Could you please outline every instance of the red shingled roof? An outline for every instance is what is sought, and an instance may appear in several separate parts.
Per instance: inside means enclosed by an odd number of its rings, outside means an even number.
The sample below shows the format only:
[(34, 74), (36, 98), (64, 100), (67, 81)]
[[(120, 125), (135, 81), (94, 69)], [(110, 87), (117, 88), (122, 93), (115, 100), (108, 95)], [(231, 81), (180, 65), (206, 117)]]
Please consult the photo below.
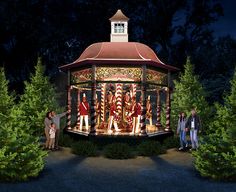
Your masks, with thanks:
[(65, 70), (76, 67), (81, 66), (88, 63), (91, 64), (98, 64), (119, 65), (119, 64), (136, 65), (145, 64), (165, 69), (172, 70), (178, 70), (174, 67), (169, 65), (164, 64), (157, 56), (151, 48), (141, 43), (133, 42), (103, 42), (99, 43), (95, 43), (86, 48), (79, 58), (72, 63), (65, 65), (60, 67), (61, 70)]

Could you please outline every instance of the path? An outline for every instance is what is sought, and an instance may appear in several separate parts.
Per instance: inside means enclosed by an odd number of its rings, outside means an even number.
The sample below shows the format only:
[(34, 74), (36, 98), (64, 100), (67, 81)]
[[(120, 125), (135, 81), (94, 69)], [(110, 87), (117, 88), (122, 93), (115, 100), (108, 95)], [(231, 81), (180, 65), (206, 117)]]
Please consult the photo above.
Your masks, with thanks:
[(192, 163), (193, 159), (189, 153), (179, 152), (172, 149), (168, 151), (168, 153), (160, 156), (151, 158), (145, 157), (139, 157), (129, 160), (112, 160), (101, 157), (85, 158), (81, 158), (70, 153), (69, 149), (64, 149), (63, 151), (51, 152), (50, 153), (46, 160), (46, 166), (39, 178), (26, 182), (13, 184), (7, 183), (0, 183), (0, 192), (43, 192), (47, 191), (54, 192), (114, 192), (159, 192), (182, 192), (186, 191), (197, 192), (236, 192), (236, 183), (218, 182), (201, 178), (194, 169)]

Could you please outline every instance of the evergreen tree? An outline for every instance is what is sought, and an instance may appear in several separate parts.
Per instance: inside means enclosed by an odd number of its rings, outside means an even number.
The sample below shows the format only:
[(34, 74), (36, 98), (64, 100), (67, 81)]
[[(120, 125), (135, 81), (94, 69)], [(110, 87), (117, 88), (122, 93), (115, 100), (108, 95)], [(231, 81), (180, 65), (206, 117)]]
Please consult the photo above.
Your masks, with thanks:
[(5, 116), (8, 116), (9, 110), (13, 105), (13, 97), (9, 94), (8, 87), (8, 82), (6, 78), (5, 73), (3, 68), (0, 68), (0, 98), (1, 98), (0, 101), (0, 119), (3, 118), (5, 118)]
[(31, 134), (23, 132), (21, 127), (28, 126), (26, 122), (21, 122), (18, 124), (19, 120), (13, 116), (14, 112), (8, 119), (6, 123), (0, 125), (0, 180), (9, 181), (23, 181), (28, 179), (32, 177), (36, 177), (44, 167), (44, 158), (47, 153), (41, 148), (37, 137), (31, 135)]
[(44, 166), (44, 161), (43, 159), (46, 154), (40, 147), (37, 137), (34, 137), (25, 131), (24, 127), (29, 127), (27, 121), (21, 121), (23, 120), (18, 118), (23, 114), (20, 108), (12, 106), (14, 105), (13, 97), (9, 95), (8, 88), (8, 81), (6, 80), (4, 70), (0, 68), (0, 86), (1, 90), (0, 95), (0, 110), (1, 108), (0, 115), (0, 154), (0, 180), (16, 181), (25, 180), (31, 177), (37, 176)]
[(175, 89), (173, 95), (173, 99), (171, 109), (171, 124), (173, 129), (176, 129), (178, 119), (178, 115), (180, 112), (184, 112), (189, 115), (192, 107), (195, 107), (202, 120), (203, 127), (206, 128), (208, 123), (207, 121), (209, 116), (209, 109), (208, 104), (205, 99), (206, 94), (203, 88), (203, 87), (199, 81), (197, 76), (194, 73), (194, 68), (190, 61), (190, 59), (188, 56), (186, 63), (184, 67), (184, 73), (181, 73), (180, 76), (179, 81), (175, 80), (174, 83)]
[(223, 106), (217, 104), (217, 113), (214, 121), (211, 125), (211, 131), (213, 132), (203, 139), (202, 143), (197, 151), (192, 154), (195, 156), (195, 166), (197, 170), (202, 174), (200, 175), (211, 177), (215, 179), (222, 179), (227, 180), (229, 179), (236, 180), (236, 138), (235, 140), (236, 132), (236, 73), (236, 69), (234, 75), (234, 76), (231, 82), (231, 90), (228, 96), (225, 97), (225, 105)]
[(57, 96), (55, 88), (50, 82), (48, 77), (44, 75), (45, 69), (46, 68), (42, 65), (42, 61), (41, 58), (38, 58), (37, 64), (35, 67), (35, 74), (31, 74), (30, 82), (25, 82), (25, 91), (21, 98), (20, 107), (23, 113), (22, 118), (29, 123), (28, 131), (34, 134), (35, 134), (39, 135), (43, 133), (43, 122), (47, 111), (52, 110), (56, 110), (58, 107), (57, 100)]

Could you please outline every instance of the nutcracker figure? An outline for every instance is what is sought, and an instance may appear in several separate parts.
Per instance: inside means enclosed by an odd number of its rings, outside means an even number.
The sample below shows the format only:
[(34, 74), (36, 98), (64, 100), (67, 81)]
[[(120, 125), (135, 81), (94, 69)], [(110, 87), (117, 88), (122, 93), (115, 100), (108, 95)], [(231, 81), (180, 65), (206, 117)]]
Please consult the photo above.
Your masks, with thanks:
[(125, 122), (129, 122), (128, 121), (127, 117), (130, 111), (131, 107), (131, 102), (130, 93), (131, 92), (127, 91), (124, 96), (123, 101), (123, 119)]
[(141, 105), (138, 101), (138, 103), (136, 103), (136, 98), (134, 97), (132, 97), (132, 110), (130, 114), (129, 115), (131, 118), (132, 116), (132, 130), (131, 134), (136, 134), (134, 133), (138, 134), (139, 132), (140, 119), (141, 115)]
[(116, 102), (116, 98), (114, 95), (112, 98), (112, 101), (110, 109), (110, 114), (108, 126), (108, 134), (111, 134), (112, 132), (112, 126), (113, 124), (116, 132), (117, 130), (117, 132), (121, 130), (118, 127), (117, 120), (118, 122), (119, 117), (119, 113), (117, 111)]
[(88, 117), (90, 109), (89, 104), (87, 101), (85, 93), (83, 93), (83, 96), (82, 101), (79, 106), (80, 114), (80, 131), (82, 131), (83, 121), (83, 120), (85, 121), (86, 131), (88, 131)]

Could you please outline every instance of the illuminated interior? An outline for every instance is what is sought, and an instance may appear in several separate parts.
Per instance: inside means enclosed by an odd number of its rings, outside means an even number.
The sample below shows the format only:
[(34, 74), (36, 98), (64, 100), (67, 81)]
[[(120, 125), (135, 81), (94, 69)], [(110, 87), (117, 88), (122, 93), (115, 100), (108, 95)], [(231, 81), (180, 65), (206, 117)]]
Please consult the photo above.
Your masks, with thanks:
[[(68, 131), (86, 135), (91, 134), (91, 125), (95, 122), (93, 134), (98, 135), (124, 135), (139, 136), (145, 134), (150, 135), (165, 131), (164, 130), (164, 126), (161, 125), (161, 110), (165, 112), (165, 108), (161, 108), (162, 104), (166, 102), (167, 74), (153, 69), (145, 69), (145, 84), (144, 86), (143, 67), (96, 67), (94, 71), (91, 67), (89, 68), (85, 68), (73, 70), (70, 75), (70, 90), (71, 119), (70, 126), (68, 126)], [(84, 96), (89, 106), (88, 113), (88, 125), (86, 126), (85, 118), (81, 119), (81, 105)], [(92, 83), (94, 73), (95, 80), (95, 84)], [(92, 89), (94, 85), (94, 92), (95, 96), (93, 97)], [(92, 113), (94, 114), (94, 118), (92, 121)], [(142, 116), (145, 120), (141, 120)], [(140, 128), (145, 127), (145, 130)]]

